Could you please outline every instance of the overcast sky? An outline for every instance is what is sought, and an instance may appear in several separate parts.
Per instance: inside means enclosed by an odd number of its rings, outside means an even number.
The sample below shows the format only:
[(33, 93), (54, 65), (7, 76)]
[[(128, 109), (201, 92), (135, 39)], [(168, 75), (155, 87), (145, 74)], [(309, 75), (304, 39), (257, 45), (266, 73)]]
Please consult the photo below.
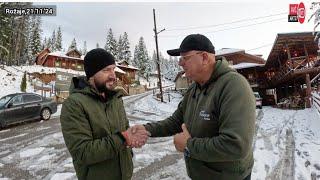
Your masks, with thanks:
[(87, 41), (87, 50), (94, 48), (98, 42), (101, 48), (105, 46), (107, 31), (111, 27), (117, 40), (120, 34), (127, 32), (129, 37), (132, 54), (133, 55), (134, 46), (138, 43), (139, 37), (144, 37), (150, 56), (155, 48), (153, 26), (154, 28), (152, 9), (155, 8), (156, 12), (157, 26), (159, 32), (163, 28), (167, 29), (159, 34), (159, 49), (162, 54), (167, 55), (166, 50), (178, 47), (185, 36), (192, 33), (200, 33), (206, 35), (213, 43), (216, 49), (225, 48), (234, 48), (245, 49), (248, 53), (257, 54), (263, 54), (266, 59), (276, 37), (277, 33), (292, 32), (313, 31), (313, 20), (308, 23), (307, 21), (313, 12), (309, 8), (312, 1), (303, 1), (306, 7), (306, 21), (302, 24), (295, 22), (288, 22), (289, 6), (290, 3), (300, 3), (300, 1), (285, 1), (283, 2), (272, 1), (268, 2), (160, 2), (155, 3), (145, 2), (136, 2), (132, 3), (126, 2), (81, 2), (47, 3), (44, 4), (57, 5), (57, 16), (53, 17), (42, 17), (43, 37), (47, 37), (51, 36), (53, 30), (61, 26), (63, 33), (63, 47), (67, 49), (70, 44), (72, 39), (76, 38), (78, 47), (82, 48), (83, 41)]

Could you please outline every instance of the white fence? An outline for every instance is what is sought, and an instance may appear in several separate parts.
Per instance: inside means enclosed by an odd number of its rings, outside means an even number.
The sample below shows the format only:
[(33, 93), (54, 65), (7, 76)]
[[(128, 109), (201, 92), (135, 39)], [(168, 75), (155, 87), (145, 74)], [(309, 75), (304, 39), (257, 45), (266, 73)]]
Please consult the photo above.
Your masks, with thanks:
[(320, 115), (320, 92), (312, 92), (312, 104), (313, 106), (318, 112)]

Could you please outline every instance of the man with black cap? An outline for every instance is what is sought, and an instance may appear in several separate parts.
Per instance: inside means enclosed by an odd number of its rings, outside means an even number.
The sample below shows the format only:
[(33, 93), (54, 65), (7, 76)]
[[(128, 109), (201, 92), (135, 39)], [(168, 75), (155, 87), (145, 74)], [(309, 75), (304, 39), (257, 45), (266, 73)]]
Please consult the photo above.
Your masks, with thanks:
[(138, 131), (133, 135), (130, 130), (128, 120), (124, 109), (121, 92), (115, 90), (116, 79), (115, 70), (116, 67), (114, 57), (109, 53), (103, 49), (98, 48), (92, 50), (87, 53), (84, 59), (84, 68), (86, 77), (77, 77), (72, 79), (70, 90), (70, 95), (63, 104), (60, 118), (63, 136), (67, 147), (72, 157), (74, 166), (78, 179), (87, 179), (92, 180), (97, 179), (120, 180), (118, 179), (127, 180), (131, 178), (133, 172), (132, 151), (130, 147), (140, 147), (146, 142), (149, 133), (143, 129)]
[(215, 58), (215, 49), (211, 42), (206, 36), (199, 34), (190, 34), (181, 43), (180, 48), (167, 51), (170, 56), (180, 56), (179, 64), (184, 69), (186, 77), (190, 78), (194, 82), (187, 91), (175, 112), (169, 117), (163, 121), (134, 126), (132, 131), (145, 129), (151, 133), (151, 137), (161, 137), (174, 135), (174, 144), (177, 150), (184, 153), (185, 161), (188, 174), (192, 179), (207, 180), (250, 180), (254, 160), (252, 146), (255, 123), (255, 99), (251, 88), (246, 79), (231, 68), (225, 58)]

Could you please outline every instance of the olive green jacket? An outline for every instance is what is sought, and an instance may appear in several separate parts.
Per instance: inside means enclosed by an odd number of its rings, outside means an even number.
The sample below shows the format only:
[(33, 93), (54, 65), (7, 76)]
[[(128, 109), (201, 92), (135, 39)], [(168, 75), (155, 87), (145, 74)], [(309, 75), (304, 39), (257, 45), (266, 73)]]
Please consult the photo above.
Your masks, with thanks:
[(83, 180), (85, 179), (90, 180), (100, 179), (117, 180), (126, 180), (131, 178), (133, 170), (132, 155), (131, 149), (125, 147), (123, 138), (119, 132), (125, 131), (129, 126), (123, 105), (122, 96), (119, 92), (112, 91), (109, 92), (105, 101), (93, 88), (89, 86), (87, 81), (82, 78), (74, 78), (70, 90), (70, 95), (63, 104), (60, 118), (63, 136), (67, 147), (72, 157), (74, 166), (78, 179)]
[(192, 137), (187, 142), (187, 147), (190, 153), (185, 159), (188, 174), (192, 179), (231, 180), (243, 179), (251, 173), (254, 161), (252, 145), (255, 126), (255, 99), (251, 88), (245, 78), (234, 70), (230, 68), (227, 61), (223, 59), (217, 60), (214, 70), (209, 81), (202, 86), (195, 83), (191, 86), (178, 106), (177, 110), (168, 118), (162, 121), (145, 125), (146, 129), (151, 133), (152, 137), (160, 137), (173, 135), (182, 131), (181, 126), (184, 122)]

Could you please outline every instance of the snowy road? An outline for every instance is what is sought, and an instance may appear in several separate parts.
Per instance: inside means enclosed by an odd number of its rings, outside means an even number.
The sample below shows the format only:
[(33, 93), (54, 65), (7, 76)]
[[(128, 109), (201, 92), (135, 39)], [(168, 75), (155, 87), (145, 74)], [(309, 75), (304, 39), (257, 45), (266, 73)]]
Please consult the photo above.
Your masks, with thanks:
[[(319, 116), (313, 109), (297, 110), (284, 110), (268, 107), (264, 107), (261, 111), (257, 109), (256, 134), (253, 145), (255, 158), (255, 163), (252, 174), (252, 180), (273, 179), (278, 180), (294, 179), (299, 180), (320, 179), (320, 120)], [(48, 121), (37, 121), (8, 128), (0, 131), (0, 179), (2, 180), (6, 178), (11, 179), (76, 179), (71, 158), (65, 146), (61, 131), (60, 123), (58, 118), (54, 118)], [(134, 149), (134, 171), (133, 180), (154, 179), (165, 179), (169, 180), (178, 179), (188, 179), (182, 154), (177, 152), (174, 147), (172, 137), (164, 138), (150, 138), (145, 146), (140, 149)], [(157, 121), (169, 116), (175, 109), (181, 98), (180, 94), (172, 94), (172, 98), (170, 103), (160, 103), (153, 98), (152, 95), (145, 95), (130, 101), (124, 100), (127, 113), (130, 121), (130, 125), (147, 123), (151, 121)]]

